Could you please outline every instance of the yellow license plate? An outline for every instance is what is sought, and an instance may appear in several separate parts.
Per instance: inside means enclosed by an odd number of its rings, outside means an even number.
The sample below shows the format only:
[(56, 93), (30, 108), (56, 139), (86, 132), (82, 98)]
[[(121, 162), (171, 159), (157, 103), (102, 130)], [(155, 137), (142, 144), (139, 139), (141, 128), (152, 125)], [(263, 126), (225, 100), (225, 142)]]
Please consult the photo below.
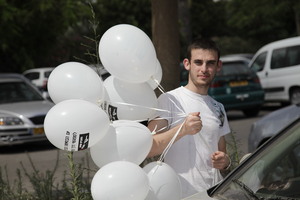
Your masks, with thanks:
[(244, 86), (248, 85), (248, 81), (233, 81), (228, 84), (232, 87), (243, 86)]
[(44, 134), (44, 128), (34, 128), (33, 131), (34, 136), (35, 135), (39, 135)]

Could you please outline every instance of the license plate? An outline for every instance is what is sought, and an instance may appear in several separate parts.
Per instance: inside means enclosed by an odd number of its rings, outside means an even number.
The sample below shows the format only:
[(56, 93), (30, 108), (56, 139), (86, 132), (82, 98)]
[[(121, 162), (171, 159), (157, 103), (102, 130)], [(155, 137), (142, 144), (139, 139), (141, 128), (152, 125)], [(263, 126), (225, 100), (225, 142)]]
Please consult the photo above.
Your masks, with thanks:
[(33, 131), (34, 136), (35, 135), (39, 135), (44, 134), (44, 128), (34, 128)]
[(243, 86), (244, 86), (248, 85), (248, 81), (233, 81), (228, 84), (232, 87)]

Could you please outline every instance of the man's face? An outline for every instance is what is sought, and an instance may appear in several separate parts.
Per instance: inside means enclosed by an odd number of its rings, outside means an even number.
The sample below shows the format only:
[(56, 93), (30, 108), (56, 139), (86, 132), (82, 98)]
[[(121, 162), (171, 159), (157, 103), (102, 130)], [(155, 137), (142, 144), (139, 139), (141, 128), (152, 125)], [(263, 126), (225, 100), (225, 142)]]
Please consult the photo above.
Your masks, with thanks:
[(220, 71), (221, 67), (221, 63), (218, 59), (218, 57), (217, 52), (211, 50), (197, 49), (193, 49), (191, 53), (191, 57), (190, 61), (186, 58), (184, 62), (185, 67), (189, 72), (189, 81), (193, 82), (193, 84), (197, 87), (209, 87), (215, 76), (218, 71)]

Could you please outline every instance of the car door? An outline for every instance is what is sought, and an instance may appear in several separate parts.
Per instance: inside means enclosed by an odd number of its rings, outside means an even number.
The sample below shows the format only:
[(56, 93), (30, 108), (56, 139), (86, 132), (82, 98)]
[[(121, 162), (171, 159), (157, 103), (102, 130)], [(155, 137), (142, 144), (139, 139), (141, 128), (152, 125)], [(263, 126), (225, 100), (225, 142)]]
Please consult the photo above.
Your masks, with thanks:
[(256, 72), (260, 80), (261, 84), (264, 89), (268, 88), (268, 74), (269, 72), (266, 66), (267, 66), (267, 59), (268, 51), (263, 51), (265, 52), (261, 52), (258, 56), (256, 56), (254, 60), (250, 66), (250, 68)]

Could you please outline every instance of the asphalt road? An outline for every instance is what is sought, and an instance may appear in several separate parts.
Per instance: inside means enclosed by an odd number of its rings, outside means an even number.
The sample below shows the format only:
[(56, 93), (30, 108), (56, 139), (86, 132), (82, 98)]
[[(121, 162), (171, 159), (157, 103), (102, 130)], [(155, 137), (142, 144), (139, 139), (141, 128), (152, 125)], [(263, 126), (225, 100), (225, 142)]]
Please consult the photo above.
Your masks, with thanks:
[[(21, 162), (29, 174), (33, 173), (34, 168), (39, 171), (40, 175), (44, 174), (48, 170), (53, 171), (56, 162), (58, 159), (58, 167), (55, 173), (55, 181), (60, 184), (64, 176), (64, 173), (69, 171), (67, 152), (55, 148), (49, 143), (41, 143), (43, 144), (31, 145), (25, 145), (9, 147), (0, 147), (0, 166), (2, 170), (2, 178), (6, 181), (7, 177), (11, 184), (17, 179), (16, 170), (20, 169), (23, 175), (22, 183), (30, 190), (31, 186), (30, 182), (23, 172)], [(257, 117), (249, 118), (245, 117), (242, 112), (236, 111), (231, 111), (227, 113), (231, 129), (234, 133), (240, 151), (242, 155), (248, 153), (247, 143), (248, 137), (252, 123), (273, 110), (277, 109), (277, 107), (271, 108), (273, 107), (267, 109), (263, 109)], [(88, 150), (84, 151), (74, 152), (74, 161), (78, 164), (82, 164), (84, 168), (90, 169), (91, 177), (99, 168), (93, 163)], [(226, 139), (230, 141), (231, 137)]]

